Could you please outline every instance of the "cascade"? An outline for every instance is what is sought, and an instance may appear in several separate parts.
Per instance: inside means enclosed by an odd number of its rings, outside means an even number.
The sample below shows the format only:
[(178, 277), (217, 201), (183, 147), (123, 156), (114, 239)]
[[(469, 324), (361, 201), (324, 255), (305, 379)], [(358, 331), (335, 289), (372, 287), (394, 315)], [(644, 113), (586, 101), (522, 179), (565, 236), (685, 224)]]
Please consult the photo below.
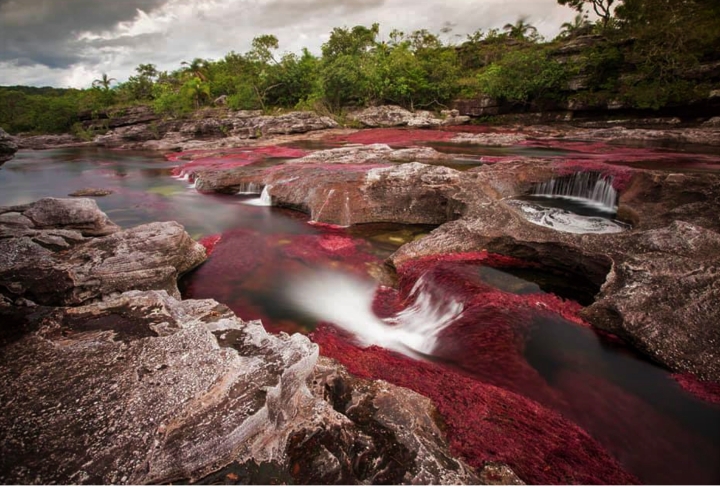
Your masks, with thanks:
[(535, 184), (530, 195), (548, 197), (564, 197), (584, 200), (604, 209), (616, 211), (618, 198), (617, 192), (613, 187), (613, 176), (603, 176), (597, 172), (578, 172), (571, 175), (554, 178), (546, 182)]
[(322, 212), (330, 199), (333, 195), (335, 191), (336, 190), (332, 189), (328, 193), (325, 200), (316, 214), (314, 208), (311, 212), (311, 218), (310, 223), (319, 223)]
[(263, 190), (263, 186), (259, 184), (253, 183), (241, 183), (239, 189), (237, 193), (239, 195), (260, 195)]
[(264, 187), (259, 198), (251, 199), (246, 201), (242, 201), (242, 204), (261, 207), (268, 207), (272, 206), (272, 197), (270, 194), (270, 189), (273, 187), (269, 185)]
[(421, 276), (410, 293), (412, 304), (392, 317), (381, 320), (372, 310), (376, 285), (348, 275), (327, 271), (305, 276), (290, 283), (286, 292), (288, 298), (297, 308), (320, 321), (327, 321), (352, 334), (363, 346), (376, 345), (415, 358), (433, 354), (439, 334), (462, 315), (464, 305)]

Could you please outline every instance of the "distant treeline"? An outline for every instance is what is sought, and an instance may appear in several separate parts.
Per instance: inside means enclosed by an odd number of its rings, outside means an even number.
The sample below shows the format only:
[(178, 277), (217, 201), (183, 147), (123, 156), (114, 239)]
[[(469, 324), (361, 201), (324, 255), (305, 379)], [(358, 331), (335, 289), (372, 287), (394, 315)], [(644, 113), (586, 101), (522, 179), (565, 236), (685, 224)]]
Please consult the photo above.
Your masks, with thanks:
[[(230, 109), (310, 109), (337, 114), (347, 107), (392, 103), (412, 109), (436, 109), (446, 107), (454, 99), (487, 95), (505, 102), (521, 104), (539, 100), (559, 100), (572, 96), (586, 101), (619, 100), (634, 108), (657, 108), (705, 97), (713, 87), (711, 78), (693, 75), (701, 65), (720, 59), (720, 3), (716, 0), (557, 0), (579, 12), (573, 22), (563, 24), (559, 37), (545, 41), (525, 19), (488, 31), (479, 30), (461, 40), (447, 32), (436, 34), (423, 29), (408, 33), (394, 30), (381, 38), (379, 25), (334, 28), (318, 57), (305, 49), (299, 54), (279, 52), (279, 41), (273, 34), (254, 38), (251, 49), (244, 53), (231, 52), (219, 60), (196, 59), (183, 63), (174, 71), (159, 71), (153, 64), (140, 64), (129, 79), (121, 84), (107, 74), (99, 74), (92, 87), (85, 90), (25, 87), (0, 87), (0, 126), (12, 133), (82, 131), (79, 114), (100, 114), (131, 105), (150, 104), (160, 114), (180, 116), (212, 104), (219, 96)], [(567, 57), (561, 48), (581, 36), (597, 36)], [(600, 17), (594, 22), (589, 21), (585, 11), (592, 8)], [(574, 88), (571, 81), (582, 79)]]

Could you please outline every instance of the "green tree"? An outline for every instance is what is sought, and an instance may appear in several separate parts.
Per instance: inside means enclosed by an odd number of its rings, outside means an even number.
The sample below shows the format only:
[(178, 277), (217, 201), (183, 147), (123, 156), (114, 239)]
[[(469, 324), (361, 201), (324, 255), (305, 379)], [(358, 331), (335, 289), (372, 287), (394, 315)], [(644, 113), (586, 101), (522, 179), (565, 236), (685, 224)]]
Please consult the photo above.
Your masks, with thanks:
[(103, 73), (101, 78), (97, 79), (92, 82), (92, 87), (99, 88), (106, 90), (110, 90), (110, 86), (112, 82), (117, 80), (114, 78), (108, 78), (108, 75), (105, 73)]
[(592, 25), (589, 21), (586, 14), (577, 14), (572, 22), (566, 22), (561, 25), (561, 29), (559, 37), (564, 38), (572, 38), (589, 32)]
[(539, 36), (536, 28), (530, 24), (526, 22), (526, 18), (520, 18), (513, 24), (508, 23), (502, 28), (507, 33), (509, 37), (518, 40), (525, 41), (523, 40), (535, 41), (539, 39)]

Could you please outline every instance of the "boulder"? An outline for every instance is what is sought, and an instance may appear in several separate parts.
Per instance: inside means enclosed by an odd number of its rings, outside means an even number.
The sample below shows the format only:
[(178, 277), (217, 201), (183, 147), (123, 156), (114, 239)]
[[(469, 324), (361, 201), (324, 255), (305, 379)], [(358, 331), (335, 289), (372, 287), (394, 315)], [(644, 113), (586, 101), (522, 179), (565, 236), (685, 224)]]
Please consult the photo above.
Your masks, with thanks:
[(91, 199), (44, 199), (33, 204), (0, 209), (0, 293), (16, 301), (25, 299), (43, 305), (78, 305), (108, 294), (135, 289), (162, 289), (179, 298), (176, 282), (178, 275), (195, 267), (205, 259), (205, 249), (190, 238), (181, 225), (174, 222), (148, 224), (122, 231), (107, 218)]
[(435, 409), (425, 397), (380, 381), (364, 381), (353, 377), (335, 363), (318, 357), (318, 347), (302, 335), (269, 335), (259, 322), (241, 322), (226, 308), (211, 300), (180, 301), (161, 291), (132, 291), (86, 306), (52, 309), (36, 315), (34, 331), (3, 347), (0, 376), (4, 409), (0, 415), (0, 482), (6, 484), (140, 484), (184, 483), (301, 484), (475, 484), (483, 482), (467, 465), (452, 457), (436, 421)]
[(390, 105), (386, 106), (369, 107), (360, 111), (350, 114), (350, 119), (354, 121), (358, 122), (367, 127), (375, 128), (382, 127), (387, 127), (406, 126), (414, 117), (413, 113), (399, 106)]
[(18, 146), (15, 141), (13, 137), (11, 136), (0, 127), (0, 165), (13, 158), (14, 154), (18, 151)]

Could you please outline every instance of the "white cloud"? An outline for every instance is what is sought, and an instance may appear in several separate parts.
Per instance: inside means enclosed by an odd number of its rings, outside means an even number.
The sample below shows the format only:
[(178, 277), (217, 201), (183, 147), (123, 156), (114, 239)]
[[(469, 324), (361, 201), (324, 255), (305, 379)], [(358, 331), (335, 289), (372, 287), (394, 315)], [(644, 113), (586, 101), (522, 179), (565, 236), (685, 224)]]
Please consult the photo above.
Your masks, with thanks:
[[(72, 45), (75, 58), (66, 68), (57, 67), (53, 69), (38, 65), (19, 68), (15, 65), (0, 62), (0, 84), (35, 84), (39, 81), (64, 86), (86, 87), (103, 72), (119, 80), (127, 79), (139, 63), (152, 63), (164, 70), (177, 69), (181, 61), (196, 58), (219, 59), (232, 50), (239, 52), (248, 51), (252, 38), (262, 34), (274, 34), (279, 38), (281, 51), (299, 52), (303, 46), (317, 53), (333, 27), (381, 24), (381, 35), (386, 36), (394, 28), (409, 32), (422, 28), (438, 33), (444, 25), (453, 25), (453, 31), (442, 36), (444, 40), (459, 41), (479, 28), (485, 30), (515, 22), (522, 15), (548, 39), (557, 34), (561, 23), (572, 19), (576, 12), (557, 4), (556, 0), (435, 0), (419, 2), (407, 0), (169, 0), (151, 11), (139, 9), (125, 14), (126, 19), (100, 29), (88, 28), (68, 35), (68, 45)], [(27, 16), (27, 8), (14, 12), (18, 23)], [(4, 12), (15, 1), (1, 6)], [(46, 0), (40, 4), (47, 10)]]

